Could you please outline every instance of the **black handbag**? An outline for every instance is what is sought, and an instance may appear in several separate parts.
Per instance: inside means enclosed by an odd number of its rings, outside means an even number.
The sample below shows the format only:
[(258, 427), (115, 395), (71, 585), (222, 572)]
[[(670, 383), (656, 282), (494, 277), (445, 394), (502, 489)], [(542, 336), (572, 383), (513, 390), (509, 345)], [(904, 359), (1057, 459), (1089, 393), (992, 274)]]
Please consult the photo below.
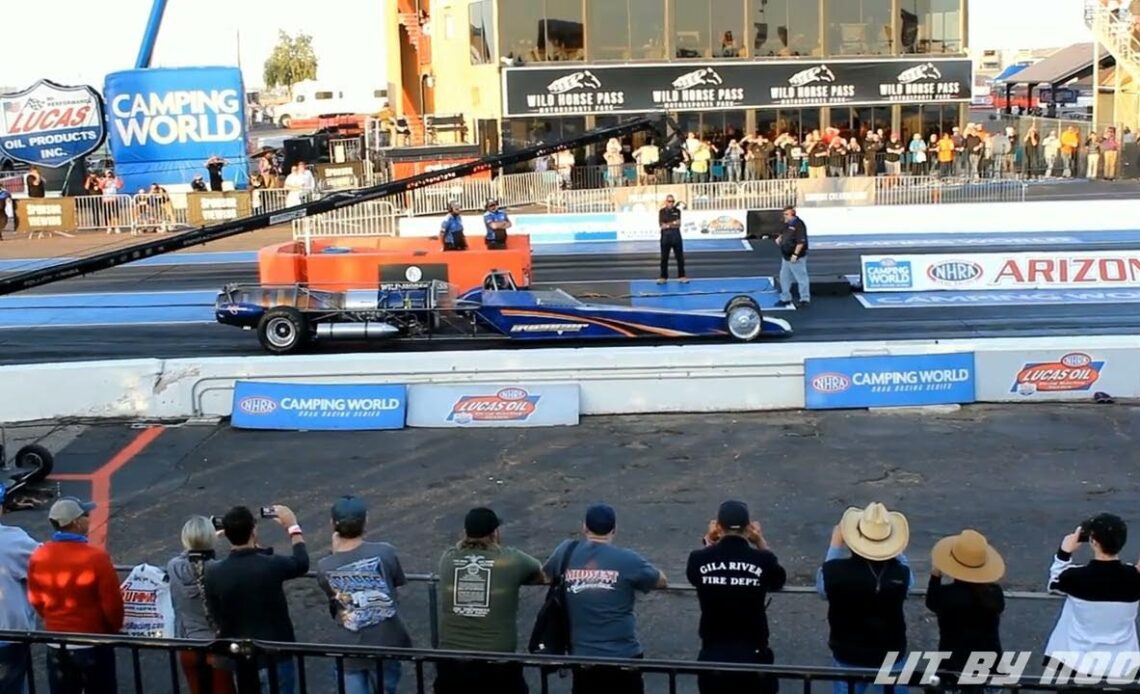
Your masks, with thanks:
[(551, 577), (551, 584), (543, 604), (538, 612), (528, 647), (529, 652), (533, 654), (565, 655), (570, 653), (570, 624), (565, 581), (564, 579), (572, 554), (580, 542), (575, 540), (568, 547), (562, 560), (558, 575)]

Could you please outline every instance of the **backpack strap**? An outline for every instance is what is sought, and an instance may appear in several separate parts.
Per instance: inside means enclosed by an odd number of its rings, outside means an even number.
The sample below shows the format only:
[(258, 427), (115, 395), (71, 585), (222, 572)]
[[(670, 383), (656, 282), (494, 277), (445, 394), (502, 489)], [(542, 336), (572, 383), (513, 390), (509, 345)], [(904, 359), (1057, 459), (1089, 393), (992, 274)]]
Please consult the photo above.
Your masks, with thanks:
[(561, 584), (563, 581), (571, 559), (572, 554), (580, 543), (580, 540), (575, 540), (568, 546), (561, 563), (559, 571), (556, 577), (552, 577), (552, 583)]

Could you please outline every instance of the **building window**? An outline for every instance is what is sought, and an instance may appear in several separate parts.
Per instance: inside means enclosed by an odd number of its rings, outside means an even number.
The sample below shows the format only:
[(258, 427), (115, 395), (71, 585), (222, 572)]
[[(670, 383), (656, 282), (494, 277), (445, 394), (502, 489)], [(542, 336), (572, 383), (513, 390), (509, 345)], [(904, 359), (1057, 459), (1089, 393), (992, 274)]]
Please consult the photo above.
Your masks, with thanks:
[(822, 56), (819, 27), (820, 21), (819, 0), (748, 0), (748, 14), (750, 26), (752, 55), (758, 57)]
[(524, 63), (554, 61), (581, 61), (585, 58), (582, 7), (581, 0), (498, 0), (499, 26), (501, 41), (500, 55)]
[(773, 140), (781, 134), (790, 134), (801, 140), (809, 133), (819, 129), (821, 121), (819, 108), (808, 108), (810, 109), (756, 110), (756, 120), (757, 130)]
[(630, 27), (630, 44), (632, 59), (660, 61), (667, 59), (666, 4), (665, 0), (628, 0)]
[(827, 55), (887, 55), (892, 53), (894, 31), (892, 21), (892, 0), (827, 0)]
[(587, 3), (586, 35), (587, 39), (587, 59), (593, 61), (620, 60), (630, 60), (630, 20), (627, 0), (605, 0)]
[(745, 0), (670, 0), (671, 15), (673, 24), (674, 48), (674, 57), (680, 59), (692, 59), (716, 57), (743, 57), (748, 55), (745, 26)]
[(903, 53), (960, 54), (963, 50), (961, 19), (961, 7), (964, 0), (899, 0), (900, 14), (900, 45)]
[(494, 61), (494, 47), (492, 5), (491, 0), (479, 0), (468, 5), (469, 17), (469, 32), (470, 60), (471, 64), (486, 64)]

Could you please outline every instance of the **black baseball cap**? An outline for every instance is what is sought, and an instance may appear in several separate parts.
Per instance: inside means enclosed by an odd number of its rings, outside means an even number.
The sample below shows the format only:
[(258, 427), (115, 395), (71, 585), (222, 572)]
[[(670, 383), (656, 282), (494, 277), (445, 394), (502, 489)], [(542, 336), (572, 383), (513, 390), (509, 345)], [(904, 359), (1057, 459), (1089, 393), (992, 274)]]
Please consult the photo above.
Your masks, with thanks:
[(604, 504), (594, 504), (587, 509), (585, 520), (585, 526), (590, 533), (597, 535), (607, 535), (615, 530), (616, 524), (616, 512), (611, 506)]
[(717, 515), (717, 523), (725, 529), (734, 530), (742, 530), (750, 524), (750, 518), (748, 506), (744, 502), (736, 500), (727, 500), (720, 505)]
[(339, 523), (349, 521), (365, 521), (367, 516), (367, 508), (365, 503), (360, 499), (356, 497), (346, 495), (339, 498), (333, 505), (331, 511), (331, 518), (334, 523)]
[(464, 521), (465, 535), (470, 538), (477, 539), (488, 537), (502, 525), (500, 519), (492, 509), (484, 507), (479, 507), (470, 510), (467, 514)]

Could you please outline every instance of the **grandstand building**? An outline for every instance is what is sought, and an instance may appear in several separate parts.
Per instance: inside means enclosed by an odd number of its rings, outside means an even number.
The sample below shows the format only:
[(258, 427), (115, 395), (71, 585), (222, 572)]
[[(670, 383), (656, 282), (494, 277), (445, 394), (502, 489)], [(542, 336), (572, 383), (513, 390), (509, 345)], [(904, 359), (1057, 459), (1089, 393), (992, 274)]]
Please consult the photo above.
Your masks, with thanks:
[(397, 21), (390, 24), (387, 37), (390, 92), (395, 113), (406, 118), (418, 136), (426, 114), (464, 114), (465, 139), (488, 150), (536, 139), (555, 139), (636, 114), (666, 110), (686, 129), (706, 132), (803, 131), (832, 126), (843, 129), (888, 128), (927, 133), (959, 124), (971, 99), (974, 63), (967, 55), (967, 0), (540, 0), (396, 0)]

